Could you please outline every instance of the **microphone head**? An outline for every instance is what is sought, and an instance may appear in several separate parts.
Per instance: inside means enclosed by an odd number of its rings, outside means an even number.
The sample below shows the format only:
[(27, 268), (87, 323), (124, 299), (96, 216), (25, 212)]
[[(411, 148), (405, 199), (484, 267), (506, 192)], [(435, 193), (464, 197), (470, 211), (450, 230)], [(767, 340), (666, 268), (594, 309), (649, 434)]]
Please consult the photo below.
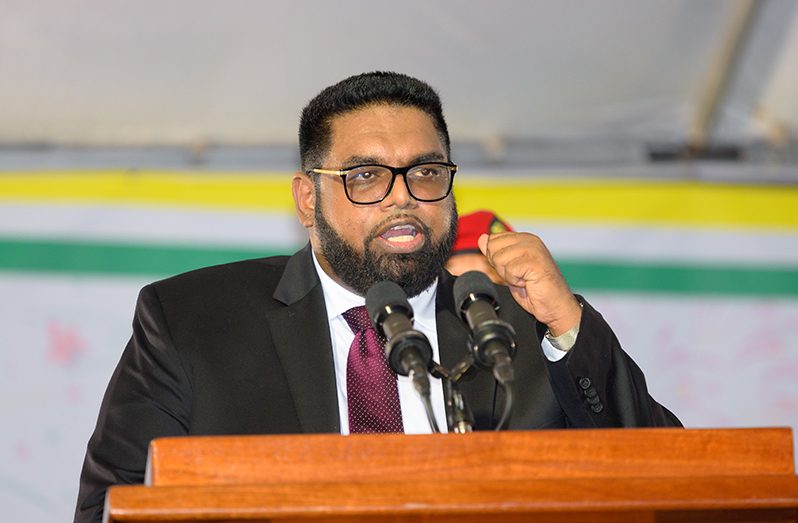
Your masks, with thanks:
[(497, 293), (493, 283), (484, 273), (477, 271), (468, 271), (457, 278), (454, 284), (453, 292), (455, 304), (462, 315), (470, 304), (477, 299), (484, 299), (489, 301), (498, 312), (499, 306), (499, 301)]
[(367, 292), (366, 296), (365, 305), (369, 315), (377, 331), (381, 332), (380, 325), (387, 315), (400, 309), (412, 320), (413, 316), (412, 310), (405, 292), (399, 285), (391, 281), (382, 281), (371, 286)]

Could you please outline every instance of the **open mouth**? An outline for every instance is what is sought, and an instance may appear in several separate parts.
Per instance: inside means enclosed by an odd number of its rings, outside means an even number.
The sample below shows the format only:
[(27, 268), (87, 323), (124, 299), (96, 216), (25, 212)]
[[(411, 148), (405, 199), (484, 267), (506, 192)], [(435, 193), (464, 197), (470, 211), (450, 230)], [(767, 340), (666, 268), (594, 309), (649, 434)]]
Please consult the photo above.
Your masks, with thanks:
[(411, 224), (399, 224), (391, 227), (381, 234), (380, 237), (391, 243), (402, 243), (411, 242), (419, 233), (416, 227)]
[(385, 225), (375, 237), (383, 247), (389, 252), (402, 253), (414, 252), (423, 247), (425, 241), (426, 229), (413, 218), (407, 218), (403, 219), (396, 219), (392, 222)]

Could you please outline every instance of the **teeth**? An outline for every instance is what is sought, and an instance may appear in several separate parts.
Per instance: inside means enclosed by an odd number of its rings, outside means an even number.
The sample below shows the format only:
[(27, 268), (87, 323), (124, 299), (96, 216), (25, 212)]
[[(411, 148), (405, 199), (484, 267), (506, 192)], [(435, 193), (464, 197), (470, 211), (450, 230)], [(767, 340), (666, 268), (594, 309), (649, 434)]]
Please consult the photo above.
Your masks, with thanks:
[(387, 238), (388, 242), (408, 242), (413, 240), (414, 236), (412, 235), (404, 235), (400, 236), (396, 236)]

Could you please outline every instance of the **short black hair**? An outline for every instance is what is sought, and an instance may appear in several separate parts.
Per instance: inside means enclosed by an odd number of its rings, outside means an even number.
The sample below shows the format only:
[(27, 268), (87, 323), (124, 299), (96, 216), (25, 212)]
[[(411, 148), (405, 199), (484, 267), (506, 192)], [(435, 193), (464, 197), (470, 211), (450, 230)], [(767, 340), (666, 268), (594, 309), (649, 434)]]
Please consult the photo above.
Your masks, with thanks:
[(299, 129), (299, 142), (301, 167), (303, 171), (319, 167), (327, 154), (331, 143), (331, 121), (336, 116), (372, 105), (385, 104), (417, 108), (430, 116), (446, 151), (447, 157), (450, 157), (450, 141), (440, 99), (436, 91), (427, 83), (407, 75), (393, 72), (376, 71), (352, 76), (324, 89), (306, 105), (302, 112)]

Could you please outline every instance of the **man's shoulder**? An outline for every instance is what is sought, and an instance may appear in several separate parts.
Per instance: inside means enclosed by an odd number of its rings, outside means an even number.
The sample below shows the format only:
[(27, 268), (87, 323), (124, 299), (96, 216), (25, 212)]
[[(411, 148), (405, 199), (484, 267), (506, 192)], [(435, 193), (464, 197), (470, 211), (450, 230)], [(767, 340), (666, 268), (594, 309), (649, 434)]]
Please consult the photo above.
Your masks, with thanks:
[(235, 261), (196, 269), (192, 270), (154, 282), (153, 285), (160, 286), (188, 282), (201, 281), (247, 277), (254, 275), (268, 276), (282, 273), (291, 255), (281, 255)]
[(173, 276), (151, 283), (148, 287), (153, 288), (161, 298), (180, 296), (195, 296), (199, 295), (207, 299), (219, 294), (231, 294), (246, 295), (254, 292), (260, 294), (266, 293), (270, 296), (283, 274), (291, 256), (287, 255), (282, 255), (236, 261), (197, 269)]

